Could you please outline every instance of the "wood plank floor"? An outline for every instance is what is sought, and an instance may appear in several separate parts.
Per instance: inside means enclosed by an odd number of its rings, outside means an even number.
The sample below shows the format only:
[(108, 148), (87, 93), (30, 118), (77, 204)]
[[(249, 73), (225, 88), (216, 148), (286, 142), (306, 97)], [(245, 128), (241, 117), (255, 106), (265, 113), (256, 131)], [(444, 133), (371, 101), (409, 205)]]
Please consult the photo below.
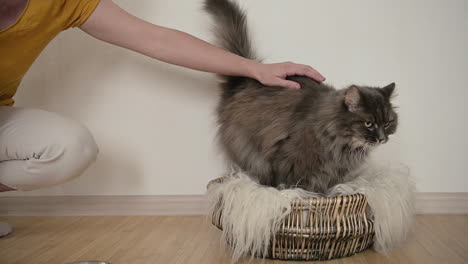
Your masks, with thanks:
[[(191, 264), (230, 263), (228, 255), (220, 242), (220, 232), (208, 223), (204, 216), (125, 216), (119, 217), (110, 216), (106, 217), (0, 217), (0, 221), (6, 221), (14, 226), (15, 233), (0, 239), (0, 264), (62, 264), (79, 260), (104, 260), (116, 264), (159, 264), (186, 263)], [(386, 256), (381, 255), (369, 250), (352, 257), (325, 262), (328, 264), (403, 263), (421, 263), (425, 264), (440, 263), (468, 263), (468, 215), (418, 215), (416, 230), (405, 247)], [(278, 263), (285, 264), (302, 262), (265, 261), (255, 260), (250, 263)]]

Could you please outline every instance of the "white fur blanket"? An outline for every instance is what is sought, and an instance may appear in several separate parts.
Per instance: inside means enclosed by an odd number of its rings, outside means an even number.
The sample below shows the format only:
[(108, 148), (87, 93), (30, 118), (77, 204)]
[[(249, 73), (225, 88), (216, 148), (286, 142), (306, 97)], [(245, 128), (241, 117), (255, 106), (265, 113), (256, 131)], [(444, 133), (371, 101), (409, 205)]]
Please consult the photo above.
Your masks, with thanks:
[[(273, 235), (278, 231), (283, 220), (291, 212), (291, 200), (300, 199), (318, 195), (301, 189), (287, 190), (279, 190), (275, 188), (262, 186), (253, 181), (245, 174), (238, 170), (233, 170), (230, 174), (228, 179), (221, 183), (211, 184), (208, 189), (208, 196), (211, 204), (210, 213), (214, 210), (216, 204), (222, 196), (222, 217), (223, 237), (231, 247), (233, 262), (245, 256), (265, 255)], [(347, 195), (357, 193), (366, 195), (368, 202), (368, 213), (374, 220), (375, 234), (374, 249), (379, 252), (386, 253), (400, 245), (406, 238), (413, 224), (414, 206), (414, 184), (409, 175), (409, 171), (406, 166), (369, 163), (348, 177), (348, 182), (336, 186), (329, 190), (327, 196)]]

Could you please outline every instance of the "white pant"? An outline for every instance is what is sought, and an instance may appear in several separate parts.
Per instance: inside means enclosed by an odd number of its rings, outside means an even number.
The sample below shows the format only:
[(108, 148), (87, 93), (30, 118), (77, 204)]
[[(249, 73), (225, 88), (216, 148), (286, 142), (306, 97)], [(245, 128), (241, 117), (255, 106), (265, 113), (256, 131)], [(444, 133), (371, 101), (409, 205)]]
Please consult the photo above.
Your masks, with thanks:
[(0, 106), (0, 183), (9, 187), (19, 190), (31, 190), (62, 183), (80, 175), (97, 158), (98, 148), (89, 130), (79, 123), (56, 114), (42, 110), (14, 107)]

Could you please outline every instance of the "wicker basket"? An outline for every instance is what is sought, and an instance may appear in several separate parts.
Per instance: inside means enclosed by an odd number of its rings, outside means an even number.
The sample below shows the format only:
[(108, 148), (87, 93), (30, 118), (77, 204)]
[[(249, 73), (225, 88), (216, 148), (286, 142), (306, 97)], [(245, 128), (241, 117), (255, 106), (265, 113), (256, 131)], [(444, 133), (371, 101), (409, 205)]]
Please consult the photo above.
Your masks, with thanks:
[[(291, 212), (284, 220), (279, 231), (273, 239), (270, 244), (266, 258), (285, 260), (328, 260), (350, 256), (369, 248), (372, 244), (374, 236), (374, 230), (373, 221), (369, 219), (366, 214), (367, 201), (365, 196), (361, 194), (356, 194), (348, 196), (341, 196), (330, 198), (310, 198), (303, 200), (293, 200), (292, 205)], [(213, 225), (222, 230), (220, 201), (213, 212), (211, 217)], [(216, 182), (223, 182), (223, 177), (210, 182), (209, 185)]]

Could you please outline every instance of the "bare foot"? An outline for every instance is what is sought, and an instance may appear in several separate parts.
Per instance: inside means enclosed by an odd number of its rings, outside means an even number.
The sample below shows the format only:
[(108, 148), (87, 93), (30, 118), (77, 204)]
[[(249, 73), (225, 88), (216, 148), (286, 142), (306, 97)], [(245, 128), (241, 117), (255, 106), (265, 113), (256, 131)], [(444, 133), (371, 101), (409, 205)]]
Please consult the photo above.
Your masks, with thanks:
[(9, 224), (4, 222), (0, 222), (0, 238), (5, 236), (11, 233), (12, 232), (12, 228)]

